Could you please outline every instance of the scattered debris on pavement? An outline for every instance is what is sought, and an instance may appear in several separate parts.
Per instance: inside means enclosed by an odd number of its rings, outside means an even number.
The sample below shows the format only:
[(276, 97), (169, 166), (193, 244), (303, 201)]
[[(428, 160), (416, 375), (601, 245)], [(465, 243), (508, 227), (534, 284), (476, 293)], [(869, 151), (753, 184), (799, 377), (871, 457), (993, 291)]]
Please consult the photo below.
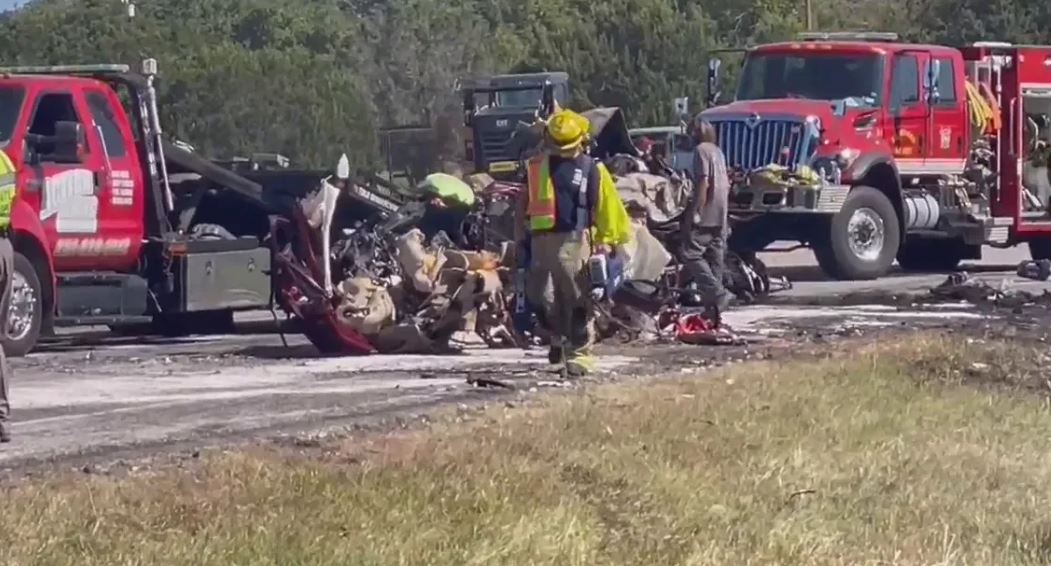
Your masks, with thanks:
[(1051, 306), (1051, 294), (1046, 290), (1039, 294), (1017, 289), (1011, 289), (1008, 280), (1004, 279), (999, 286), (995, 287), (984, 281), (975, 278), (966, 272), (959, 272), (949, 275), (945, 281), (930, 290), (928, 298), (919, 302), (962, 301), (977, 305), (986, 305), (1004, 308), (1018, 308), (1029, 305), (1040, 305)]
[(1017, 269), (1017, 274), (1021, 277), (1038, 281), (1046, 281), (1051, 278), (1051, 260), (1044, 259), (1040, 260), (1029, 260), (1021, 262)]

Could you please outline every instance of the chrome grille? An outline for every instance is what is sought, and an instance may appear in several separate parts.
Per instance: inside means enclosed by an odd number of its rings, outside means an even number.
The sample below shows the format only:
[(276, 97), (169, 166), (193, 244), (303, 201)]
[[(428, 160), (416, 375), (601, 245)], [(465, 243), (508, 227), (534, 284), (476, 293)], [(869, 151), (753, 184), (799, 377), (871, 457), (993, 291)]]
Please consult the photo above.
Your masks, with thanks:
[(512, 155), (511, 140), (513, 135), (513, 131), (502, 131), (498, 132), (482, 132), (479, 138), (481, 154), (484, 158), (486, 163), (502, 161), (512, 161), (516, 160), (516, 156)]
[(819, 135), (815, 127), (801, 120), (765, 119), (754, 121), (743, 119), (712, 120), (717, 131), (719, 144), (725, 155), (729, 166), (747, 171), (773, 164), (781, 165), (791, 169), (807, 164), (816, 150)]

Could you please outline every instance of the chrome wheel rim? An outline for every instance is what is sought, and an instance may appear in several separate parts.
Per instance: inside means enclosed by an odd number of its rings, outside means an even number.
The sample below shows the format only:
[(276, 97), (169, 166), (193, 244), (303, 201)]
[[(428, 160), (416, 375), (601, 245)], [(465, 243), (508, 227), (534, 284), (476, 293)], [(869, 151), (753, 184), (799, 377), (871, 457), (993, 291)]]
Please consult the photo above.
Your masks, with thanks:
[(12, 278), (12, 286), (7, 325), (7, 331), (8, 339), (12, 341), (20, 341), (28, 335), (32, 327), (34, 314), (38, 299), (33, 288), (22, 273), (14, 271)]
[(858, 258), (867, 262), (873, 262), (878, 260), (883, 250), (885, 243), (885, 224), (880, 215), (870, 208), (859, 208), (853, 212), (848, 222), (847, 233), (850, 250)]

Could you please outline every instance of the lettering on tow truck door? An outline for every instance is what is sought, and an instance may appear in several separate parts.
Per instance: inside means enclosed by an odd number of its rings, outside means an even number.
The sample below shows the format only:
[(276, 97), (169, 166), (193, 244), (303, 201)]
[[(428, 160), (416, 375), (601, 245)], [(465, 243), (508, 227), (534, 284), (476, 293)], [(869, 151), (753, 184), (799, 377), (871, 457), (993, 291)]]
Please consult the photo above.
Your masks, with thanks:
[(53, 254), (57, 257), (70, 257), (85, 256), (89, 257), (112, 256), (121, 256), (127, 253), (131, 245), (131, 238), (63, 238), (58, 240)]
[(79, 233), (92, 234), (98, 232), (98, 221), (99, 201), (96, 191), (95, 175), (91, 170), (79, 168), (59, 172), (45, 179), (44, 186), (44, 196), (40, 214), (41, 222), (54, 217), (56, 232), (60, 234)]
[(132, 206), (134, 202), (135, 183), (129, 171), (124, 170), (118, 171), (116, 170), (112, 172), (113, 184), (112, 193), (110, 201), (113, 206)]

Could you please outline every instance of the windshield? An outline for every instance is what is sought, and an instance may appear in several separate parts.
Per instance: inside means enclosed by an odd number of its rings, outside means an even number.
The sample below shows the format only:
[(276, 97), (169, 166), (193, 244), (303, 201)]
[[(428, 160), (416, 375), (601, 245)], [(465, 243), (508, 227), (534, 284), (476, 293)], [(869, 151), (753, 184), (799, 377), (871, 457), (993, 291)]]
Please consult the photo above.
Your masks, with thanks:
[(0, 87), (0, 147), (6, 146), (12, 137), (25, 95), (24, 87), (4, 85)]
[(876, 54), (828, 54), (812, 53), (804, 54), (761, 53), (750, 56), (744, 68), (737, 99), (744, 100), (799, 98), (834, 101), (848, 99), (860, 105), (875, 106), (879, 104), (880, 98), (882, 70), (882, 57)]
[(535, 89), (499, 91), (495, 93), (496, 97), (496, 105), (500, 107), (525, 107), (529, 108), (538, 106), (542, 98), (542, 88)]

